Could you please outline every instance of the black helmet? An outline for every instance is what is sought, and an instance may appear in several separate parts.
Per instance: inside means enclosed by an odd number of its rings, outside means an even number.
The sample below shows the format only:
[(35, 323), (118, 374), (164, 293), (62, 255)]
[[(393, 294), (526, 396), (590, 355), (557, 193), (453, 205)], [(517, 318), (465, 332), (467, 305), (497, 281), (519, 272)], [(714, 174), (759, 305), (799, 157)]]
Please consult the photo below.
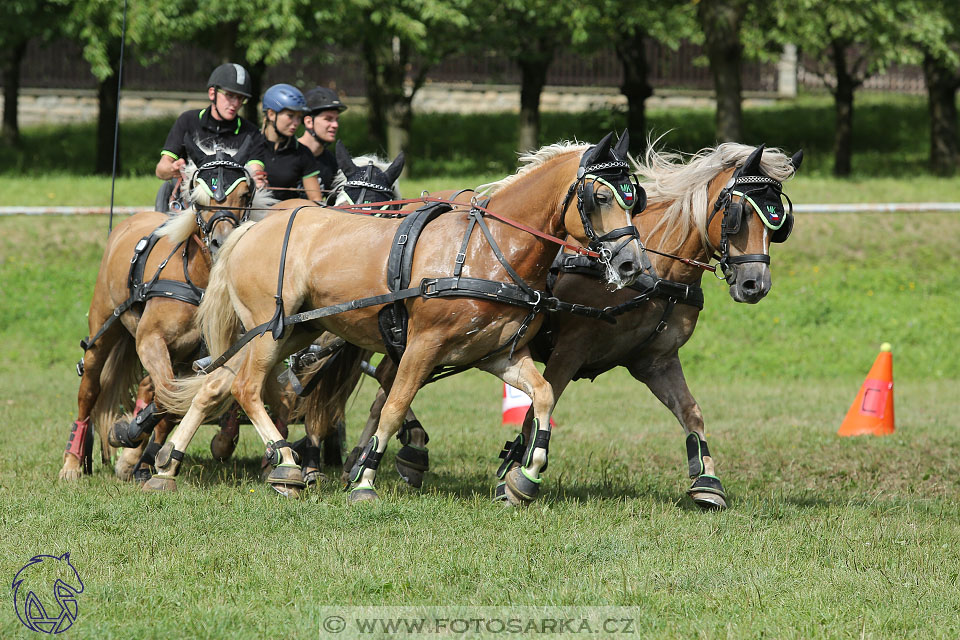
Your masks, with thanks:
[(305, 95), (308, 110), (308, 114), (314, 114), (326, 110), (336, 110), (340, 112), (345, 111), (347, 108), (339, 98), (336, 92), (328, 88), (319, 86), (308, 91)]
[(252, 93), (251, 88), (251, 79), (249, 74), (243, 66), (233, 63), (224, 63), (215, 68), (211, 74), (208, 81), (208, 88), (213, 87), (219, 88), (250, 98)]

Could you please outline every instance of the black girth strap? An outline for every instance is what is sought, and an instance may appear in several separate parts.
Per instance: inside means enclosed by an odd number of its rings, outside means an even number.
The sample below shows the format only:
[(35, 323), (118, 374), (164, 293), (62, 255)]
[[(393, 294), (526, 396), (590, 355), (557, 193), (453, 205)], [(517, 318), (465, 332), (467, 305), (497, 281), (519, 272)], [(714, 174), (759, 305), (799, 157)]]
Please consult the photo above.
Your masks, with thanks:
[[(90, 349), (120, 316), (136, 304), (145, 302), (151, 298), (158, 297), (178, 300), (195, 306), (199, 305), (204, 291), (193, 284), (189, 276), (189, 247), (187, 241), (179, 243), (160, 264), (151, 279), (145, 282), (144, 275), (149, 256), (160, 239), (154, 232), (141, 239), (135, 247), (128, 276), (129, 297), (117, 307), (92, 338), (81, 341), (81, 347), (85, 351)], [(171, 258), (182, 246), (184, 282), (169, 280), (160, 280), (159, 276)]]

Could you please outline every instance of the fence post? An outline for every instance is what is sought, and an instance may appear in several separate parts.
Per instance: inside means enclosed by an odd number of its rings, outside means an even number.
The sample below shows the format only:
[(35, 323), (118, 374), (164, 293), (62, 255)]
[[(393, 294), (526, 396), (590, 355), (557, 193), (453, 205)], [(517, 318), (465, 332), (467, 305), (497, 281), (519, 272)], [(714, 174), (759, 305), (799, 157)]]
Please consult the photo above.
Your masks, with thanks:
[(784, 44), (783, 53), (778, 63), (778, 95), (782, 98), (795, 98), (797, 94), (797, 81), (798, 77), (797, 70), (798, 63), (797, 56), (797, 47), (793, 44)]

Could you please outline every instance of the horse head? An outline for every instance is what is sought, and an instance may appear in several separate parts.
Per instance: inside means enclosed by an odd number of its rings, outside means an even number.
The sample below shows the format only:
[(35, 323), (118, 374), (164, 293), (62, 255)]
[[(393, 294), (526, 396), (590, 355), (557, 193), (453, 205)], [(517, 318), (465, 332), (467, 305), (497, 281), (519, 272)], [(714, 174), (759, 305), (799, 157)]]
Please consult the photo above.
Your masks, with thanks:
[(253, 146), (253, 138), (248, 136), (236, 151), (217, 147), (210, 153), (201, 148), (193, 139), (188, 137), (184, 140), (190, 160), (186, 169), (187, 198), (194, 212), (201, 237), (214, 257), (230, 232), (249, 218), (250, 208), (257, 190), (252, 176), (245, 166)]
[[(34, 557), (18, 571), (11, 585), (14, 592), (14, 601), (18, 617), (23, 624), (32, 630), (47, 633), (58, 633), (70, 627), (78, 614), (77, 596), (85, 590), (83, 583), (77, 571), (70, 561), (70, 553), (59, 556), (39, 555)], [(59, 605), (59, 609), (53, 605), (54, 601)]]
[(720, 173), (714, 183), (724, 185), (715, 196), (713, 208), (707, 223), (708, 242), (714, 247), (719, 255), (720, 272), (728, 284), (731, 297), (737, 302), (756, 303), (768, 293), (771, 287), (769, 247), (771, 243), (782, 243), (790, 236), (794, 222), (792, 203), (782, 190), (782, 181), (795, 173), (802, 161), (803, 153), (799, 150), (792, 158), (787, 158), (775, 150), (767, 150), (763, 143), (752, 150), (743, 162)]
[[(400, 199), (399, 191), (396, 184), (404, 165), (404, 155), (402, 151), (390, 164), (373, 156), (362, 156), (358, 158), (359, 165), (339, 139), (336, 146), (336, 156), (343, 178), (334, 182), (334, 189), (327, 201), (334, 206), (372, 204)], [(378, 207), (382, 209), (397, 208), (397, 204)]]
[[(639, 234), (631, 219), (632, 214), (642, 211), (646, 204), (645, 193), (632, 173), (628, 161), (629, 134), (625, 130), (616, 145), (612, 146), (614, 133), (609, 133), (598, 143), (588, 148), (581, 157), (575, 181), (570, 186), (562, 206), (564, 227), (568, 233), (590, 249), (600, 254), (600, 261), (604, 264), (608, 283), (618, 288), (631, 284), (642, 272), (651, 270), (652, 266), (639, 239)], [(569, 206), (575, 196), (575, 206)]]

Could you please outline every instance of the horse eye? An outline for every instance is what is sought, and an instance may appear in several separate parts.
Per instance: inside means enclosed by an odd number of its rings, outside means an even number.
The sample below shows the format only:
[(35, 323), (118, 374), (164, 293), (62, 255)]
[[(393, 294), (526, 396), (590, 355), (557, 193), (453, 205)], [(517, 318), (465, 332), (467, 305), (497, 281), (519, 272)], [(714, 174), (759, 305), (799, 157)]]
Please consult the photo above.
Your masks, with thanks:
[(598, 203), (605, 204), (610, 202), (610, 196), (605, 193), (597, 193), (595, 197)]

